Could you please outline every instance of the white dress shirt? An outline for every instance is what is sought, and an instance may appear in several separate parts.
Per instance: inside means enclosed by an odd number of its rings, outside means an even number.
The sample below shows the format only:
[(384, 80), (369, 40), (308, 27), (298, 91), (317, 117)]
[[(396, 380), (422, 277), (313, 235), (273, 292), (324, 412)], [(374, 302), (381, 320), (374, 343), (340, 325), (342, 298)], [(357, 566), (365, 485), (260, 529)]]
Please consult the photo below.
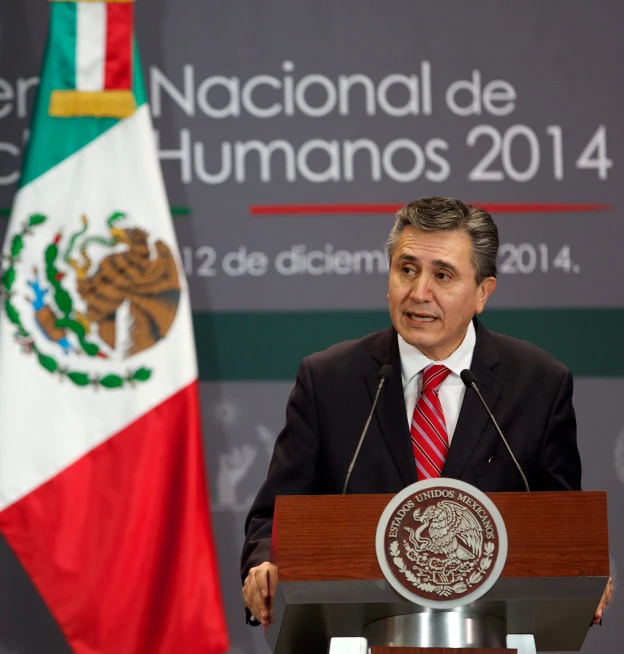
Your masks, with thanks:
[(427, 357), (416, 348), (410, 345), (398, 334), (398, 341), (401, 363), (401, 368), (408, 425), (410, 427), (414, 409), (422, 387), (423, 370), (430, 364), (444, 365), (451, 371), (440, 387), (439, 398), (443, 410), (450, 445), (458, 419), (466, 388), (460, 377), (461, 371), (470, 367), (472, 360), (476, 339), (474, 324), (470, 322), (464, 339), (458, 348), (447, 358), (441, 361), (433, 361)]

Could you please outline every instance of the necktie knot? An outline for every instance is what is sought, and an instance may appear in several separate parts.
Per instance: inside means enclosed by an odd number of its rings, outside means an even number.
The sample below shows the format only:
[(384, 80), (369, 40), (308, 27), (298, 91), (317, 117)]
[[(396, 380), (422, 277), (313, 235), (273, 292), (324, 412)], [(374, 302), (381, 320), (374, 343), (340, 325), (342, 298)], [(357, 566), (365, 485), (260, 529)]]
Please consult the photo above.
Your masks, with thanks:
[(422, 392), (429, 391), (437, 391), (441, 385), (451, 372), (448, 368), (442, 365), (435, 365), (431, 364), (424, 369), (423, 374)]

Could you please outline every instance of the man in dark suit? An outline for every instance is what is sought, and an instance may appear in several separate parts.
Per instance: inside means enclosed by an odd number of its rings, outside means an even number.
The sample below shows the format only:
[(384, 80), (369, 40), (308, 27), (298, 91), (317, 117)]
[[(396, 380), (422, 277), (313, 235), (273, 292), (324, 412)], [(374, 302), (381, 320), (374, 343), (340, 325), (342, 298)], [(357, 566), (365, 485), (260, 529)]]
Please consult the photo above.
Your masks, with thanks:
[[(523, 491), (523, 482), (475, 394), (465, 389), (458, 374), (469, 367), (520, 464), (533, 490), (580, 490), (581, 466), (576, 440), (576, 423), (572, 400), (572, 378), (569, 370), (547, 353), (526, 342), (490, 332), (477, 320), (496, 285), (497, 229), (489, 213), (453, 199), (431, 198), (410, 203), (399, 212), (387, 244), (390, 261), (388, 301), (393, 326), (355, 341), (342, 343), (303, 359), (287, 407), (286, 424), (277, 440), (267, 478), (260, 490), (246, 520), (246, 538), (242, 558), (243, 597), (252, 614), (266, 625), (270, 619), (264, 603), (273, 595), (278, 573), (269, 558), (274, 503), (277, 495), (340, 493), (378, 385), (380, 367), (389, 363), (392, 367), (349, 482), (349, 493), (395, 493), (420, 479), (441, 475), (466, 481), (485, 491)], [(443, 380), (426, 397), (428, 368)]]

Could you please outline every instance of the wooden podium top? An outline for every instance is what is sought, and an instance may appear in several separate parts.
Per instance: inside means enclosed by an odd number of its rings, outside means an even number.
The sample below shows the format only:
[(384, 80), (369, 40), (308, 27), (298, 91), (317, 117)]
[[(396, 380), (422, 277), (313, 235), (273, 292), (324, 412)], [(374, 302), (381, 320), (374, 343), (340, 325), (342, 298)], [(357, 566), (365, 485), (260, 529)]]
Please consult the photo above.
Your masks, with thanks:
[[(532, 492), (528, 493), (487, 493), (502, 514), (508, 534), (508, 557), (500, 578), (547, 577), (609, 576), (609, 564), (606, 492)], [(277, 498), (273, 536), (273, 561), (278, 565), (280, 582), (325, 580), (379, 580), (384, 578), (377, 561), (374, 544), (378, 519), (393, 495), (283, 496)]]

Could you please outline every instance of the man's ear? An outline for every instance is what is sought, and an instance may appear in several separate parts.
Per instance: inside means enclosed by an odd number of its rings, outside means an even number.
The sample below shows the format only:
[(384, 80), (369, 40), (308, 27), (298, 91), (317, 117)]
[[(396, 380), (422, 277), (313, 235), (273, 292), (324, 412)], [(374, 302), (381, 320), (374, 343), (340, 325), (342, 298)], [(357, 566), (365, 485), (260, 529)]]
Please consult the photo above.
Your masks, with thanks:
[(492, 277), (486, 277), (478, 287), (476, 313), (481, 314), (489, 297), (495, 290), (497, 282), (496, 278)]

